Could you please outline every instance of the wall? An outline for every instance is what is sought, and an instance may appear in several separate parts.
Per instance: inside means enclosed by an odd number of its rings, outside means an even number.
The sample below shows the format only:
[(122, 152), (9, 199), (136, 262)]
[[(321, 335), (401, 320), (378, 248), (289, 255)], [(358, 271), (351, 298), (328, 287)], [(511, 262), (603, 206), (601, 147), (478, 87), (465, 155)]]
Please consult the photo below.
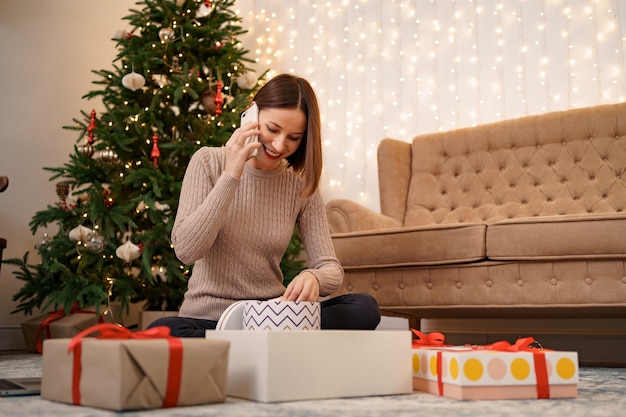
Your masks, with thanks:
[[(408, 140), (416, 134), (561, 109), (622, 101), (626, 98), (624, 35), (626, 24), (626, 5), (618, 0), (530, 0), (515, 2), (476, 0), (437, 1), (429, 0), (352, 0), (320, 2), (313, 0), (238, 0), (237, 5), (249, 33), (241, 38), (245, 47), (258, 57), (257, 70), (271, 69), (273, 73), (293, 71), (310, 79), (317, 89), (324, 120), (325, 146), (325, 167), (323, 190), (326, 199), (341, 197), (353, 199), (377, 210), (378, 198), (375, 154), (378, 142), (385, 136)], [(20, 257), (32, 248), (44, 231), (32, 236), (28, 224), (35, 212), (58, 200), (53, 185), (43, 167), (59, 167), (66, 162), (76, 140), (75, 133), (61, 129), (82, 111), (101, 110), (100, 103), (83, 101), (80, 97), (92, 89), (93, 69), (110, 69), (117, 50), (110, 38), (115, 31), (126, 28), (123, 18), (135, 0), (23, 0), (0, 2), (0, 55), (3, 61), (0, 82), (0, 175), (10, 176), (10, 187), (0, 195), (0, 235), (9, 242), (3, 257)], [(11, 298), (21, 285), (7, 264), (0, 271), (0, 350), (20, 348), (19, 324), (25, 316), (9, 314), (15, 308)]]
[[(70, 124), (80, 111), (102, 110), (100, 103), (82, 100), (81, 96), (93, 89), (92, 81), (96, 78), (90, 70), (110, 68), (116, 55), (115, 44), (110, 39), (115, 31), (127, 27), (122, 19), (135, 2), (131, 0), (74, 0), (52, 1), (21, 0), (17, 1), (0, 1), (0, 55), (3, 61), (0, 82), (0, 175), (7, 175), (10, 181), (8, 189), (0, 194), (0, 235), (8, 241), (2, 258), (22, 257), (26, 251), (34, 252), (34, 245), (44, 231), (39, 231), (35, 237), (31, 234), (28, 224), (35, 212), (58, 200), (53, 183), (49, 182), (50, 174), (41, 168), (62, 166), (67, 160), (77, 138), (74, 132), (61, 129)], [(11, 265), (3, 265), (0, 272), (0, 341), (0, 349), (17, 349), (22, 342), (19, 323), (25, 319), (23, 314), (10, 314), (15, 305), (10, 298), (20, 287), (20, 282), (13, 277)]]

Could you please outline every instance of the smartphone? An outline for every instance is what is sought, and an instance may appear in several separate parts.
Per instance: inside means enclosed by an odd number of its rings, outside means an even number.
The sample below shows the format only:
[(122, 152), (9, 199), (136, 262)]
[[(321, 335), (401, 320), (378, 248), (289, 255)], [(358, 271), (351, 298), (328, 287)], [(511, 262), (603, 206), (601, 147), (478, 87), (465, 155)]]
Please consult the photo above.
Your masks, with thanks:
[[(254, 101), (251, 106), (244, 111), (241, 115), (241, 126), (242, 126), (249, 122), (258, 122), (259, 113), (259, 109), (256, 103)], [(245, 143), (246, 145), (250, 143), (258, 141), (258, 135), (254, 135), (247, 138)], [(250, 157), (255, 157), (259, 148), (256, 148), (251, 151)]]

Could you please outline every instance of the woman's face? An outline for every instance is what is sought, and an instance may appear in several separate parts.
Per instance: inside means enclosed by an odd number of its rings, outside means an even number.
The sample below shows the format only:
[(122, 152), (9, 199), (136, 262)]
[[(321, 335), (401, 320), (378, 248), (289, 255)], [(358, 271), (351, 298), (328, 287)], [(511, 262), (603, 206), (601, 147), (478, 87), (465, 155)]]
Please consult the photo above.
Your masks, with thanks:
[(307, 121), (306, 116), (302, 110), (298, 109), (268, 108), (263, 108), (259, 113), (259, 131), (260, 129), (259, 141), (263, 144), (255, 156), (249, 160), (253, 167), (264, 170), (272, 170), (278, 168), (282, 160), (293, 154), (301, 144), (307, 128)]

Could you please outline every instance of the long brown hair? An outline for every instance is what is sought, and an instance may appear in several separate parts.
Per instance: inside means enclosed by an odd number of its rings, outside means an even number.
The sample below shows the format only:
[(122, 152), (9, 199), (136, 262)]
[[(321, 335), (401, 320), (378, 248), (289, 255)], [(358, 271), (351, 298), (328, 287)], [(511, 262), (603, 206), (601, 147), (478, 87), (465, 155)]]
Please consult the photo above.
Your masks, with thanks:
[(322, 171), (321, 125), (319, 107), (315, 93), (308, 81), (300, 77), (289, 74), (280, 74), (269, 80), (256, 94), (253, 100), (257, 103), (259, 109), (268, 108), (299, 109), (303, 111), (307, 120), (307, 126), (300, 145), (296, 151), (287, 158), (287, 163), (294, 171), (302, 176), (304, 182), (302, 192), (303, 197), (308, 197), (313, 194), (318, 187)]

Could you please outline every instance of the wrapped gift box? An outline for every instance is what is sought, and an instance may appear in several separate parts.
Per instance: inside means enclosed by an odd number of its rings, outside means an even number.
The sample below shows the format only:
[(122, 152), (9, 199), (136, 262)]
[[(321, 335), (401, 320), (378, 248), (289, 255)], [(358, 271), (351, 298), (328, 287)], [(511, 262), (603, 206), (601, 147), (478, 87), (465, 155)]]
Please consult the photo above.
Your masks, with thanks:
[(64, 311), (60, 310), (35, 317), (21, 323), (21, 325), (26, 351), (33, 353), (42, 353), (42, 343), (47, 338), (70, 338), (82, 331), (96, 324), (102, 320), (101, 316), (96, 315), (95, 311), (83, 310), (75, 310), (70, 315), (66, 315)]
[(543, 398), (573, 398), (577, 397), (578, 371), (578, 357), (576, 352), (554, 351), (539, 349), (513, 352), (461, 347), (422, 347), (413, 349), (412, 363), (413, 367), (413, 389), (462, 400), (524, 399)]
[(72, 339), (49, 339), (44, 342), (42, 386), (41, 393), (42, 398), (53, 401), (120, 411), (223, 402), (225, 397), (229, 347), (229, 341), (187, 338), (111, 339), (98, 339), (91, 337), (82, 339), (80, 347), (67, 352)]
[(411, 352), (411, 333), (407, 331), (344, 331), (340, 330), (300, 331), (269, 331), (219, 330), (206, 332), (206, 339), (222, 339), (231, 341), (227, 388), (226, 395), (262, 402), (273, 402), (378, 395), (405, 394), (412, 393), (410, 364)]

